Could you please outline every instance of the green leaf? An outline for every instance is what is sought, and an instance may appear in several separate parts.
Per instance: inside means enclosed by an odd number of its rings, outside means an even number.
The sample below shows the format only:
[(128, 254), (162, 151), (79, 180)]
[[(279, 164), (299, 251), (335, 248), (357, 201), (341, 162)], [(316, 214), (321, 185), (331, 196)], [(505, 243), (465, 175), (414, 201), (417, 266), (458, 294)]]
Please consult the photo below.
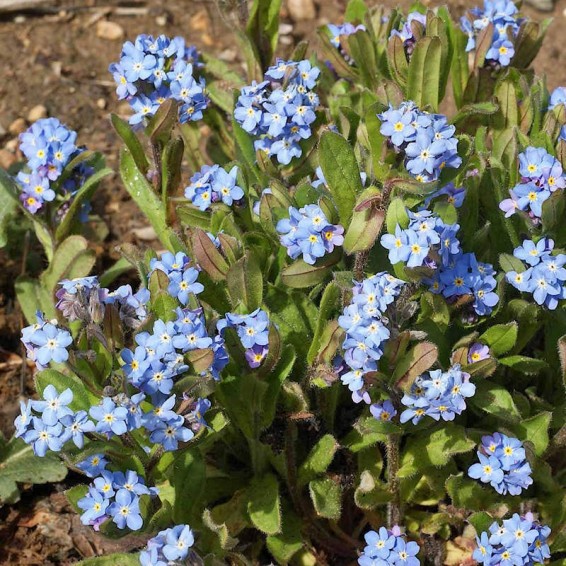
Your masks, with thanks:
[(68, 406), (75, 411), (83, 410), (88, 411), (94, 405), (98, 404), (97, 397), (89, 393), (82, 381), (74, 374), (67, 375), (52, 369), (46, 369), (36, 374), (35, 379), (35, 384), (38, 394), (42, 397), (46, 387), (51, 384), (60, 393), (67, 389), (71, 390), (73, 394), (73, 400)]
[(16, 279), (15, 286), (16, 296), (26, 319), (29, 324), (36, 324), (36, 313), (38, 310), (45, 313), (47, 319), (52, 319), (57, 317), (57, 313), (54, 304), (53, 296), (45, 287), (40, 284), (39, 280), (26, 276), (20, 276)]
[(317, 442), (306, 459), (301, 465), (298, 472), (298, 482), (299, 486), (305, 485), (315, 478), (319, 475), (325, 472), (332, 461), (339, 446), (335, 438), (331, 434), (326, 434)]
[(499, 363), (522, 373), (529, 375), (535, 375), (549, 367), (547, 362), (544, 360), (532, 358), (520, 355), (515, 355), (499, 359)]
[(400, 359), (396, 366), (392, 376), (392, 381), (401, 389), (408, 391), (414, 382), (416, 378), (433, 366), (436, 362), (438, 358), (438, 349), (436, 345), (430, 342), (421, 342), (416, 345)]
[(483, 511), (479, 511), (472, 514), (466, 519), (474, 528), (478, 536), (483, 532), (486, 532), (494, 521), (494, 518), (489, 514)]
[(282, 531), (280, 534), (270, 535), (266, 538), (266, 544), (268, 549), (277, 561), (282, 564), (288, 563), (292, 558), (303, 546), (303, 537), (301, 531), (301, 521), (291, 509), (286, 509), (284, 505), (282, 517)]
[(272, 474), (267, 474), (262, 477), (254, 479), (248, 489), (249, 500), (247, 509), (250, 518), (255, 527), (261, 531), (269, 535), (274, 535), (280, 533), (282, 528), (281, 508), (281, 504), (279, 492), (279, 484), (276, 477)]
[(350, 225), (345, 234), (343, 246), (345, 251), (349, 254), (368, 250), (372, 248), (382, 228), (385, 218), (385, 211), (372, 206), (361, 211), (354, 211)]
[(197, 263), (206, 271), (213, 281), (221, 281), (225, 279), (227, 274), (230, 269), (226, 261), (209, 237), (202, 229), (193, 229), (191, 236), (192, 250)]
[(88, 558), (78, 562), (76, 566), (139, 566), (140, 562), (139, 553), (132, 554), (120, 553), (113, 553), (103, 556)]
[(499, 263), (502, 270), (506, 273), (510, 271), (514, 271), (518, 273), (521, 273), (525, 271), (525, 267), (521, 260), (512, 255), (503, 253), (499, 255)]
[(321, 338), (330, 318), (336, 313), (339, 307), (339, 301), (341, 293), (340, 289), (335, 282), (331, 282), (326, 287), (324, 291), (320, 302), (315, 332), (307, 356), (307, 361), (310, 365), (316, 357), (319, 351), (321, 343)]
[(451, 423), (444, 423), (434, 430), (429, 429), (416, 434), (408, 440), (402, 455), (400, 469), (397, 475), (401, 478), (410, 477), (431, 466), (443, 466), (450, 462), (454, 455), (471, 451), (475, 446), (475, 442), (467, 437), (464, 427)]
[(437, 111), (440, 99), (440, 92), (441, 76), (443, 71), (442, 66), (442, 44), (439, 37), (433, 37), (427, 36), (417, 41), (409, 63), (407, 87), (407, 99), (412, 100), (416, 103), (418, 107), (423, 109), (429, 105), (433, 111)]
[(392, 36), (387, 43), (387, 57), (390, 71), (399, 85), (403, 87), (406, 86), (409, 70), (409, 63), (408, 63), (404, 46), (403, 41), (399, 36)]
[(390, 234), (395, 234), (396, 226), (399, 225), (402, 229), (407, 228), (409, 223), (409, 219), (404, 201), (400, 198), (394, 198), (390, 203), (387, 209), (386, 222), (387, 232)]
[(467, 118), (479, 116), (489, 116), (495, 114), (499, 108), (498, 104), (492, 101), (488, 101), (484, 102), (481, 102), (464, 105), (451, 120), (452, 123), (456, 124), (467, 119)]
[(342, 490), (340, 485), (332, 479), (327, 477), (327, 478), (318, 479), (314, 480), (309, 483), (309, 491), (316, 513), (321, 517), (336, 520), (340, 519), (342, 504)]
[(167, 224), (165, 213), (160, 200), (142, 172), (137, 167), (132, 155), (128, 149), (124, 149), (121, 154), (120, 167), (120, 172), (122, 180), (126, 189), (132, 198), (149, 221), (163, 245), (170, 251), (174, 252), (182, 250), (178, 239), (171, 228)]
[(523, 441), (528, 441), (533, 444), (535, 453), (538, 456), (542, 456), (548, 447), (549, 443), (549, 429), (552, 418), (552, 413), (548, 412), (542, 412), (521, 422), (515, 429)]
[(364, 0), (349, 0), (345, 11), (344, 18), (346, 22), (358, 22), (363, 23), (368, 10)]
[[(92, 259), (92, 265), (94, 265), (94, 251), (88, 251), (88, 241), (83, 237), (76, 234), (65, 239), (56, 249), (49, 267), (41, 276), (41, 280), (45, 288), (53, 293), (59, 282), (66, 278), (70, 278), (70, 272), (76, 268), (76, 263), (80, 257), (86, 254)], [(83, 276), (89, 274), (83, 272)]]
[(480, 336), (480, 341), (488, 345), (492, 354), (497, 357), (507, 352), (513, 348), (517, 340), (518, 330), (518, 326), (516, 322), (509, 322), (511, 323), (495, 325), (489, 328), (485, 333)]
[(170, 138), (172, 131), (178, 120), (179, 106), (179, 102), (173, 98), (168, 98), (161, 104), (154, 116), (150, 119), (145, 131), (152, 144), (161, 147), (165, 145)]
[(7, 442), (0, 434), (0, 504), (14, 503), (19, 500), (19, 494), (18, 483), (25, 483), (40, 484), (59, 481), (65, 478), (67, 471), (66, 467), (55, 454), (48, 452), (45, 457), (40, 458), (35, 455), (31, 446), (26, 445), (23, 440), (14, 438)]
[(169, 470), (170, 476), (170, 481), (175, 490), (175, 494), (173, 510), (173, 518), (177, 524), (192, 522), (198, 513), (199, 506), (198, 504), (204, 493), (206, 478), (206, 469), (204, 460), (198, 449), (183, 450), (178, 454)]
[[(462, 474), (450, 476), (446, 482), (446, 489), (452, 500), (452, 504), (458, 508), (473, 510), (481, 510), (485, 508), (496, 501), (495, 495), (486, 488), (482, 487), (478, 482), (466, 477)], [(492, 518), (490, 524), (494, 521)]]
[(328, 265), (326, 258), (321, 261), (320, 259), (315, 265), (310, 265), (301, 259), (297, 260), (290, 265), (284, 268), (281, 272), (281, 279), (286, 286), (293, 288), (305, 288), (314, 286), (324, 281), (331, 273), (331, 265)]
[(142, 145), (135, 133), (127, 122), (123, 120), (115, 114), (111, 114), (111, 121), (116, 131), (128, 149), (133, 158), (135, 164), (140, 172), (145, 175), (150, 167)]
[(274, 0), (267, 2), (260, 0), (254, 0), (249, 13), (246, 29), (246, 33), (249, 38), (256, 49), (259, 56), (262, 68), (267, 68), (271, 63), (277, 45), (279, 30), (279, 16), (282, 0)]
[(364, 190), (360, 177), (360, 172), (353, 148), (344, 137), (339, 134), (327, 130), (321, 137), (319, 148), (319, 160), (326, 182), (338, 211), (341, 224), (346, 228), (349, 226), (357, 196)]
[(83, 204), (91, 198), (97, 188), (99, 182), (105, 177), (115, 173), (112, 169), (106, 167), (97, 171), (87, 179), (74, 196), (66, 212), (55, 233), (57, 241), (64, 240), (70, 233), (74, 225), (78, 220), (78, 215), (81, 211)]
[(229, 268), (226, 277), (228, 292), (232, 303), (235, 307), (240, 303), (250, 312), (260, 307), (263, 300), (263, 278), (261, 270), (255, 257), (251, 252), (247, 252), (245, 256), (240, 259)]
[(13, 217), (18, 209), (19, 205), (18, 195), (20, 192), (17, 185), (10, 175), (2, 169), (0, 169), (0, 201), (2, 205), (0, 208), (0, 249), (7, 245), (7, 232), (6, 232), (9, 220)]
[(510, 393), (505, 387), (489, 381), (484, 380), (476, 382), (476, 391), (474, 396), (470, 399), (470, 403), (479, 409), (496, 416), (505, 421), (515, 421), (519, 420), (521, 416), (516, 406)]

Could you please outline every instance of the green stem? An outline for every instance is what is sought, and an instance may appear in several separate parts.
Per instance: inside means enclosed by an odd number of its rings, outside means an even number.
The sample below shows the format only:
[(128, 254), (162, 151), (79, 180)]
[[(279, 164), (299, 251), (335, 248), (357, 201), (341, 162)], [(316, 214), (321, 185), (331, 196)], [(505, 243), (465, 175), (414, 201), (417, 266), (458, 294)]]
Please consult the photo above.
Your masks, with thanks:
[(364, 250), (366, 251), (355, 252), (354, 269), (354, 276), (357, 281), (362, 281), (364, 277), (364, 273), (367, 263), (369, 256), (369, 250)]

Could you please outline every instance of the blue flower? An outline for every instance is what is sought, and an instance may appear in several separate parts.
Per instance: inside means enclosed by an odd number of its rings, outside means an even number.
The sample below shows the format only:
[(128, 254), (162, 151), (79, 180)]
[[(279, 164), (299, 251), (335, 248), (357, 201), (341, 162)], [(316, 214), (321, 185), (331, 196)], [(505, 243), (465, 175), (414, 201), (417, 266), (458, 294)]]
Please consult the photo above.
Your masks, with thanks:
[(33, 428), (28, 430), (22, 437), (27, 444), (31, 444), (34, 452), (38, 457), (44, 457), (48, 449), (55, 452), (60, 451), (65, 441), (63, 437), (63, 430), (62, 426), (59, 422), (52, 426), (47, 425), (41, 418), (33, 417), (32, 422)]
[(468, 471), (468, 475), (474, 479), (479, 479), (484, 483), (489, 483), (493, 481), (498, 485), (503, 479), (503, 470), (501, 470), (501, 462), (495, 456), (486, 456), (482, 454), (478, 454), (480, 462), (471, 466)]
[(43, 401), (32, 401), (32, 406), (34, 410), (42, 413), (41, 418), (44, 423), (50, 426), (54, 425), (64, 417), (73, 415), (73, 411), (67, 406), (73, 401), (73, 392), (68, 388), (60, 394), (51, 383), (43, 390)]
[(84, 472), (87, 476), (91, 477), (95, 477), (99, 475), (105, 468), (108, 463), (103, 454), (95, 454), (82, 461), (77, 463), (77, 467)]
[(142, 527), (143, 523), (139, 507), (139, 498), (134, 494), (126, 490), (119, 490), (116, 495), (115, 500), (108, 508), (108, 514), (112, 517), (113, 521), (119, 529), (123, 529), (127, 527), (132, 530), (138, 530)]
[(80, 517), (82, 525), (92, 525), (101, 519), (105, 519), (107, 517), (106, 513), (107, 509), (110, 504), (110, 500), (106, 498), (96, 488), (90, 487), (86, 496), (82, 498), (77, 502), (77, 506), (85, 512)]
[(90, 420), (88, 418), (86, 411), (79, 411), (73, 415), (65, 416), (61, 419), (61, 423), (65, 426), (66, 432), (70, 435), (73, 442), (77, 448), (83, 448), (84, 442), (84, 434), (88, 432), (93, 432), (95, 429), (95, 424)]
[(90, 408), (89, 413), (91, 417), (97, 421), (96, 428), (96, 432), (106, 433), (109, 437), (113, 434), (117, 435), (121, 435), (127, 432), (127, 425), (126, 421), (128, 414), (127, 408), (121, 406), (117, 406), (111, 398), (107, 397), (103, 397), (101, 404)]
[(182, 560), (186, 558), (190, 548), (194, 543), (194, 537), (189, 525), (178, 525), (167, 530), (165, 537), (165, 544), (162, 549), (163, 555), (170, 561)]
[(175, 417), (167, 421), (161, 420), (155, 423), (155, 426), (150, 436), (150, 441), (161, 445), (165, 451), (172, 451), (177, 450), (179, 441), (182, 442), (187, 442), (194, 437), (193, 431), (183, 426), (185, 422), (184, 417), (177, 415)]
[(385, 402), (381, 403), (375, 403), (370, 406), (370, 411), (373, 417), (379, 420), (384, 422), (391, 421), (397, 413), (395, 408), (390, 400), (386, 400)]
[(184, 272), (180, 273), (177, 272), (170, 275), (170, 280), (171, 282), (168, 288), (168, 292), (175, 297), (184, 305), (188, 303), (190, 294), (199, 294), (204, 290), (204, 286), (198, 281), (199, 271), (193, 267), (189, 267)]

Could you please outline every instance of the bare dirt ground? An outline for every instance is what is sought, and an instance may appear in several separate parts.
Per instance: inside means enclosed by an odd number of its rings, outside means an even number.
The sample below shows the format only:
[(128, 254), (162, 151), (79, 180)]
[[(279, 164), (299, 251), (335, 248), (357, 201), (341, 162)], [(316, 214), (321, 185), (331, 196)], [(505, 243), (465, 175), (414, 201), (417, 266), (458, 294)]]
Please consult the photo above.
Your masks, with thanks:
[[(238, 53), (233, 34), (235, 17), (220, 8), (229, 6), (231, 0), (54, 0), (36, 10), (0, 13), (0, 167), (7, 168), (20, 157), (17, 152), (17, 132), (29, 125), (30, 111), (39, 105), (45, 106), (48, 115), (56, 117), (78, 132), (80, 143), (105, 154), (109, 166), (117, 169), (119, 142), (109, 122), (109, 113), (127, 114), (127, 110), (115, 98), (112, 78), (107, 70), (110, 63), (118, 58), (122, 42), (140, 33), (181, 35), (202, 50), (209, 51), (238, 66)], [(27, 490), (18, 506), (0, 508), (0, 565), (32, 565), (71, 564), (84, 557), (119, 550), (115, 543), (104, 542), (83, 526), (65, 502), (62, 484)], [(19, 337), (23, 319), (15, 301), (13, 283), (22, 268), (22, 238), (7, 253), (0, 251), (0, 431), (10, 437), (20, 397), (34, 394), (30, 370), (23, 367)], [(101, 263), (117, 259), (116, 244), (127, 242), (150, 246), (144, 227), (146, 223), (116, 178), (105, 181), (95, 200), (94, 208), (107, 224), (109, 233), (100, 249)], [(566, 84), (566, 48), (564, 27), (566, 23), (566, 0), (558, 0), (551, 15), (554, 19), (543, 47), (534, 65), (537, 74), (546, 74), (549, 89)], [(315, 0), (315, 18), (296, 22), (284, 7), (282, 48), (306, 37), (311, 39), (316, 26), (340, 21), (347, 0)], [(460, 16), (467, 8), (480, 3), (473, 0), (459, 0), (455, 2), (427, 2), (432, 6), (447, 3), (455, 16)], [(382, 5), (407, 7), (412, 3), (407, 0), (383, 0)], [(40, 270), (40, 256), (34, 257), (32, 248), (27, 268)], [(547, 16), (526, 7), (522, 12), (538, 21)], [(130, 539), (120, 543), (124, 549), (134, 547), (139, 541)]]

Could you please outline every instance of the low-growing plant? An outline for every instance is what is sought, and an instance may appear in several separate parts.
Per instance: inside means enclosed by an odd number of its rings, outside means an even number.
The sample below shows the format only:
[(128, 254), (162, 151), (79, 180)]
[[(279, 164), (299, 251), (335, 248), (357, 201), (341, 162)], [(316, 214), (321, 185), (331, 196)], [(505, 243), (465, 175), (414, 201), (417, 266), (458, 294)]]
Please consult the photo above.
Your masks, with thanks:
[(249, 73), (243, 78), (212, 57), (199, 55), (180, 38), (142, 36), (125, 44), (119, 61), (111, 65), (119, 97), (128, 99), (134, 112), (129, 124), (115, 115), (111, 120), (125, 144), (119, 165), (123, 184), (153, 226), (165, 251), (129, 254), (140, 275), (139, 291), (126, 284), (112, 291), (95, 276), (76, 278), (58, 272), (55, 307), (23, 330), (22, 341), (35, 364), (38, 398), (23, 405), (15, 433), (41, 457), (54, 452), (92, 480), (67, 491), (83, 522), (111, 537), (144, 532), (149, 540), (139, 556), (124, 554), (88, 560), (84, 564), (260, 563), (393, 565), (482, 563), (507, 565), (562, 561), (566, 549), (563, 456), (566, 359), (565, 147), (566, 95), (560, 88), (552, 94), (529, 67), (541, 44), (546, 26), (521, 18), (511, 1), (488, 2), (455, 24), (446, 9), (417, 7), (407, 16), (351, 0), (344, 23), (319, 30), (320, 53), (306, 60), (307, 44), (299, 43), (290, 59), (272, 59), (277, 43), (279, 2), (254, 2), (246, 29), (238, 35)]

